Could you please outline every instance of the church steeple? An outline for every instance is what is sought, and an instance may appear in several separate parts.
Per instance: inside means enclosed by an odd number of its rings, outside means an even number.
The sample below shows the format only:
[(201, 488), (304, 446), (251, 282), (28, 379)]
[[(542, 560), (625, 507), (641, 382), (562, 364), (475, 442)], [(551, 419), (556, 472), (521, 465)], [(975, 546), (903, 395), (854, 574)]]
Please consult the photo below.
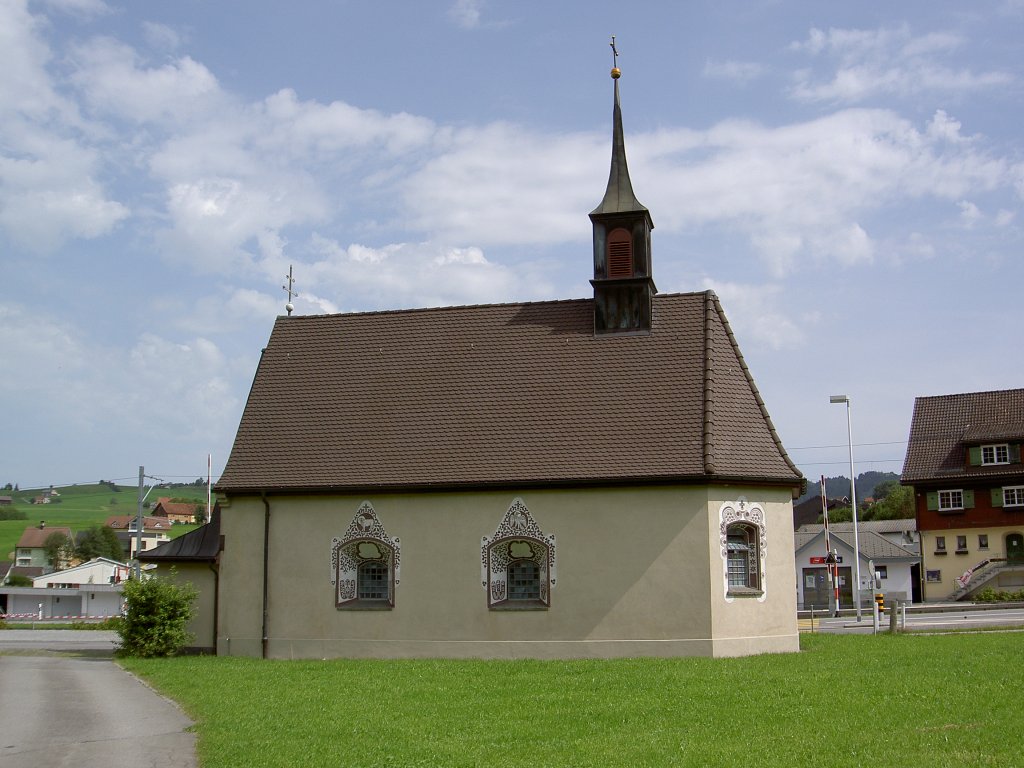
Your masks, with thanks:
[(651, 298), (656, 292), (651, 273), (650, 233), (654, 225), (648, 209), (637, 200), (632, 188), (626, 159), (619, 90), (620, 70), (617, 65), (618, 53), (613, 35), (611, 45), (613, 52), (613, 66), (611, 76), (614, 82), (613, 135), (611, 165), (607, 187), (602, 203), (589, 214), (593, 224), (594, 268), (595, 331), (599, 334), (649, 331), (651, 324)]

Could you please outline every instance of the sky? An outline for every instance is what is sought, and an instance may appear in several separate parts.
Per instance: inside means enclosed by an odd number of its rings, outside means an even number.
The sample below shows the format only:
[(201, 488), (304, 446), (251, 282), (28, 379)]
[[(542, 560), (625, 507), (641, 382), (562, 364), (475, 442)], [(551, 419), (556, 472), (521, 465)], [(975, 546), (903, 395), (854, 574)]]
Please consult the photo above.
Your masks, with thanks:
[(447, 0), (412, 2), (0, 0), (0, 260), (6, 288), (0, 297), (0, 397), (7, 427), (0, 451), (0, 480), (27, 488), (115, 479), (134, 485), (140, 468), (163, 481), (190, 481), (223, 470), (261, 351), (286, 303), (285, 276), (293, 269), (296, 315), (588, 297), (592, 272), (590, 211), (601, 201), (608, 176), (612, 115), (611, 34), (616, 36), (627, 153), (635, 195), (651, 210), (654, 279), (660, 292), (716, 291), (784, 445), (808, 479), (849, 473), (847, 414), (829, 395), (849, 395), (856, 471), (900, 471), (915, 396), (1024, 387), (1021, 347), (1024, 222), (1024, 0), (833, 3), (772, 1)]

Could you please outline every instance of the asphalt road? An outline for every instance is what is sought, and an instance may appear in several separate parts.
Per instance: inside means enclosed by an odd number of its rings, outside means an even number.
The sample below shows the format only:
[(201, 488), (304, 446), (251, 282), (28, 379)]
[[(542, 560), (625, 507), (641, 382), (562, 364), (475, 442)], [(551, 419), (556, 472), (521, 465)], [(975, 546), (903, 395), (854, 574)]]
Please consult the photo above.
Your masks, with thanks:
[[(988, 610), (906, 612), (906, 630), (929, 630), (936, 631), (993, 628), (1014, 628), (1024, 630), (1024, 610), (1018, 609), (993, 608)], [(813, 621), (803, 617), (799, 622), (801, 631), (845, 633), (869, 633), (873, 631), (872, 615), (870, 610), (864, 610), (862, 620), (859, 624), (853, 616), (843, 616), (835, 618), (827, 616), (816, 616)], [(879, 631), (888, 631), (890, 619), (888, 612), (880, 618)]]
[(186, 730), (193, 724), (176, 705), (153, 691), (110, 660), (117, 635), (107, 632), (0, 630), (0, 767), (5, 768), (56, 768), (63, 765), (79, 768), (197, 768), (194, 734)]

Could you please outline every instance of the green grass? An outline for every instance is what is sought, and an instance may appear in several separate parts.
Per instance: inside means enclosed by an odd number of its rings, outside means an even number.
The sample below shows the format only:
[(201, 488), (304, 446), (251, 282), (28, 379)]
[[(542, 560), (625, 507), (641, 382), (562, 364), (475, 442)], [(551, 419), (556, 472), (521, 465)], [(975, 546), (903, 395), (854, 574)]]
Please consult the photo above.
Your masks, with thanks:
[(181, 704), (197, 723), (202, 767), (301, 766), (744, 766), (1012, 766), (1024, 764), (1024, 745), (1019, 716), (1024, 688), (1020, 672), (1024, 635), (1008, 634), (921, 636), (803, 636), (803, 653), (717, 660), (699, 659), (542, 662), (536, 661), (265, 661), (235, 658), (190, 657), (156, 660), (125, 659), (120, 662)]
[[(18, 510), (26, 514), (26, 520), (0, 520), (0, 560), (14, 560), (14, 552), (17, 542), (26, 527), (37, 525), (44, 519), (48, 527), (70, 527), (75, 534), (95, 525), (103, 525), (111, 515), (134, 515), (137, 510), (138, 487), (118, 485), (119, 491), (115, 492), (109, 486), (96, 484), (56, 487), (60, 495), (60, 502), (41, 505), (30, 505), (28, 500), (41, 494), (42, 490), (0, 491), (0, 495), (11, 495)], [(156, 488), (147, 496), (147, 502), (154, 502), (161, 496), (192, 498), (206, 502), (206, 488), (184, 486), (166, 489)], [(174, 538), (196, 527), (178, 525), (171, 528), (169, 535)]]

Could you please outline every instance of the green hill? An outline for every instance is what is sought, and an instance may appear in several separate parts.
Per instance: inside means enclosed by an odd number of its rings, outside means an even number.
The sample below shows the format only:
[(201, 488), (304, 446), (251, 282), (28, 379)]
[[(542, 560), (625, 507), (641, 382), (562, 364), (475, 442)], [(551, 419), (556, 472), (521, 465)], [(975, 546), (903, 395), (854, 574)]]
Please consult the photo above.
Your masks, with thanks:
[[(0, 519), (0, 560), (13, 560), (17, 542), (26, 528), (44, 521), (48, 527), (69, 527), (76, 534), (93, 526), (104, 524), (111, 515), (134, 515), (137, 511), (137, 487), (104, 483), (53, 487), (60, 494), (46, 504), (31, 504), (31, 500), (41, 495), (46, 489), (4, 490), (0, 494), (13, 497), (14, 505), (0, 508), (5, 514), (14, 511), (25, 513), (26, 519)], [(148, 488), (147, 504), (154, 504), (159, 497), (179, 498), (206, 502), (206, 488), (192, 485)], [(197, 527), (193, 525), (174, 525), (169, 534), (173, 538)]]

